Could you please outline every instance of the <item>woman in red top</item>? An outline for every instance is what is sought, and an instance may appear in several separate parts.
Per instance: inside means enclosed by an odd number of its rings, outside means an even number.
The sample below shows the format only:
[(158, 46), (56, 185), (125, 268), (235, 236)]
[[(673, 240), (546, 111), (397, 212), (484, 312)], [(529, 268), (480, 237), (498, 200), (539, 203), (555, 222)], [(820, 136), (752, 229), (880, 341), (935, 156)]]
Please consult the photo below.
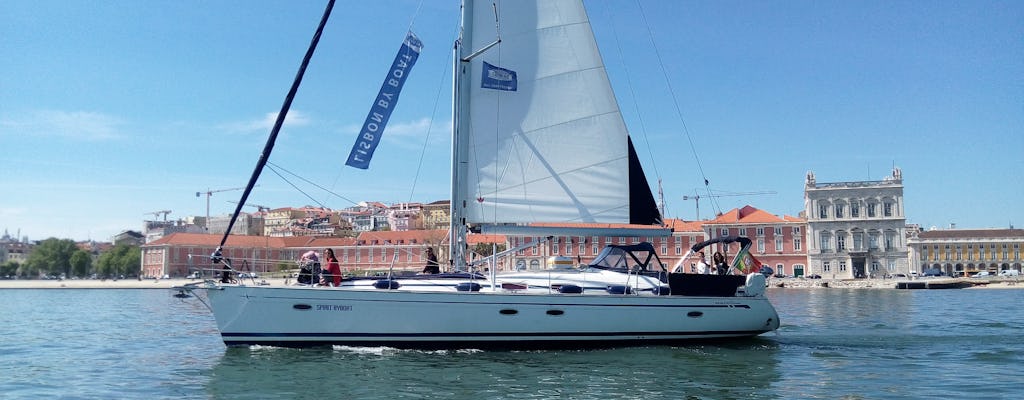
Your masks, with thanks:
[(342, 276), (339, 263), (332, 249), (328, 248), (324, 250), (325, 272), (321, 280), (321, 284), (324, 285), (330, 284), (335, 287), (340, 286), (342, 278)]

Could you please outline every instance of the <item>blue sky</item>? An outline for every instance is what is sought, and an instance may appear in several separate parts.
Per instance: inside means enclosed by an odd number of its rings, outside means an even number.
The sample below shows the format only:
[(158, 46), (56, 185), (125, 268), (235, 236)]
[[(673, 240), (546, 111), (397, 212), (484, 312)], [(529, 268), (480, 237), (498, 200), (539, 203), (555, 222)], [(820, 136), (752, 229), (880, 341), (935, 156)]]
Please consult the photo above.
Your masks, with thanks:
[[(695, 219), (695, 203), (682, 197), (702, 188), (705, 176), (717, 193), (776, 192), (701, 199), (701, 217), (749, 204), (778, 215), (796, 215), (802, 210), (805, 172), (814, 171), (819, 182), (880, 180), (896, 165), (903, 170), (907, 221), (928, 227), (955, 224), (962, 228), (1024, 226), (1024, 3), (1016, 1), (785, 1), (647, 1), (586, 1), (620, 105), (652, 184), (661, 177), (668, 217)], [(325, 1), (8, 1), (0, 6), (0, 229), (37, 240), (49, 237), (106, 240), (122, 230), (139, 228), (152, 211), (172, 210), (169, 219), (206, 214), (206, 197), (194, 193), (245, 186), (322, 12)], [(341, 1), (337, 4), (270, 161), (325, 188), (328, 193), (285, 174), (301, 191), (268, 170), (248, 202), (271, 207), (318, 205), (341, 209), (360, 201), (435, 201), (449, 197), (450, 49), (458, 28), (457, 1)], [(409, 25), (425, 45), (368, 171), (343, 167), (347, 153)], [(229, 190), (210, 196), (211, 215), (231, 213), (241, 191)]]

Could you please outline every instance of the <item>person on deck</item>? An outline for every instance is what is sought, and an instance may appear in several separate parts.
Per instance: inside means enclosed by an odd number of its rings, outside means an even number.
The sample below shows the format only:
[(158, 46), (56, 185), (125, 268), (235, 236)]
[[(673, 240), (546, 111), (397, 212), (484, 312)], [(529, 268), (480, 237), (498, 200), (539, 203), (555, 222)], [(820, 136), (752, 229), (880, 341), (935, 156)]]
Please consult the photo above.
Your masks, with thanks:
[(323, 253), (323, 257), (326, 264), (326, 268), (320, 282), (321, 285), (330, 285), (334, 287), (340, 286), (342, 277), (340, 265), (331, 248), (326, 248)]
[(709, 266), (705, 260), (705, 252), (701, 251), (697, 253), (698, 259), (696, 266), (696, 274), (709, 274)]
[(439, 264), (436, 256), (432, 248), (428, 247), (426, 250), (426, 256), (427, 262), (425, 266), (422, 271), (423, 274), (439, 274), (440, 272)]
[(315, 251), (311, 250), (302, 255), (299, 261), (300, 271), (297, 280), (299, 284), (314, 284), (318, 281), (317, 279), (321, 273), (319, 260)]
[(720, 252), (716, 251), (713, 255), (713, 273), (717, 274), (722, 275), (726, 274), (729, 268), (725, 261), (724, 255)]

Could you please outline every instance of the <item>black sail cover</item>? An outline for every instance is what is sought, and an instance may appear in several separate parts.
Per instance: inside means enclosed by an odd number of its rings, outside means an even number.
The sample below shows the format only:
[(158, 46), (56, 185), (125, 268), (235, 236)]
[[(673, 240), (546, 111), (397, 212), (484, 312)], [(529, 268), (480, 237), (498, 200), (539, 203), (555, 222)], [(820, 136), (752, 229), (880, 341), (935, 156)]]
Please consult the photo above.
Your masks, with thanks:
[(630, 205), (630, 223), (644, 225), (663, 225), (663, 221), (640, 162), (631, 139), (627, 136), (628, 147), (629, 151), (629, 175)]

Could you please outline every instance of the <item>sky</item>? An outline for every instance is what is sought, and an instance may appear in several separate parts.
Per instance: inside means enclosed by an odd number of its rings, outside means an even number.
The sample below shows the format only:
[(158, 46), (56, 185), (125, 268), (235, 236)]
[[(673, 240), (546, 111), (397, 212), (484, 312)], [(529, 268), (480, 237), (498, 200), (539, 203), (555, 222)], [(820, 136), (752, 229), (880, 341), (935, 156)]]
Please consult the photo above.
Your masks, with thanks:
[[(660, 179), (667, 217), (691, 220), (736, 208), (750, 205), (780, 216), (801, 213), (805, 174), (813, 170), (819, 182), (882, 180), (897, 166), (903, 171), (906, 221), (923, 227), (1002, 228), (1024, 224), (1024, 1), (602, 1), (585, 2), (613, 87), (656, 197)], [(231, 213), (257, 161), (327, 1), (148, 1), (6, 0), (0, 10), (0, 229), (35, 241), (50, 237), (105, 241), (123, 230), (141, 230), (145, 219), (197, 216)], [(451, 47), (458, 30), (458, 1), (338, 1), (269, 160), (277, 169), (264, 171), (244, 210), (311, 205), (342, 209), (362, 201), (425, 202), (449, 199)], [(347, 168), (343, 164), (406, 32), (411, 28), (425, 44), (368, 170)]]

